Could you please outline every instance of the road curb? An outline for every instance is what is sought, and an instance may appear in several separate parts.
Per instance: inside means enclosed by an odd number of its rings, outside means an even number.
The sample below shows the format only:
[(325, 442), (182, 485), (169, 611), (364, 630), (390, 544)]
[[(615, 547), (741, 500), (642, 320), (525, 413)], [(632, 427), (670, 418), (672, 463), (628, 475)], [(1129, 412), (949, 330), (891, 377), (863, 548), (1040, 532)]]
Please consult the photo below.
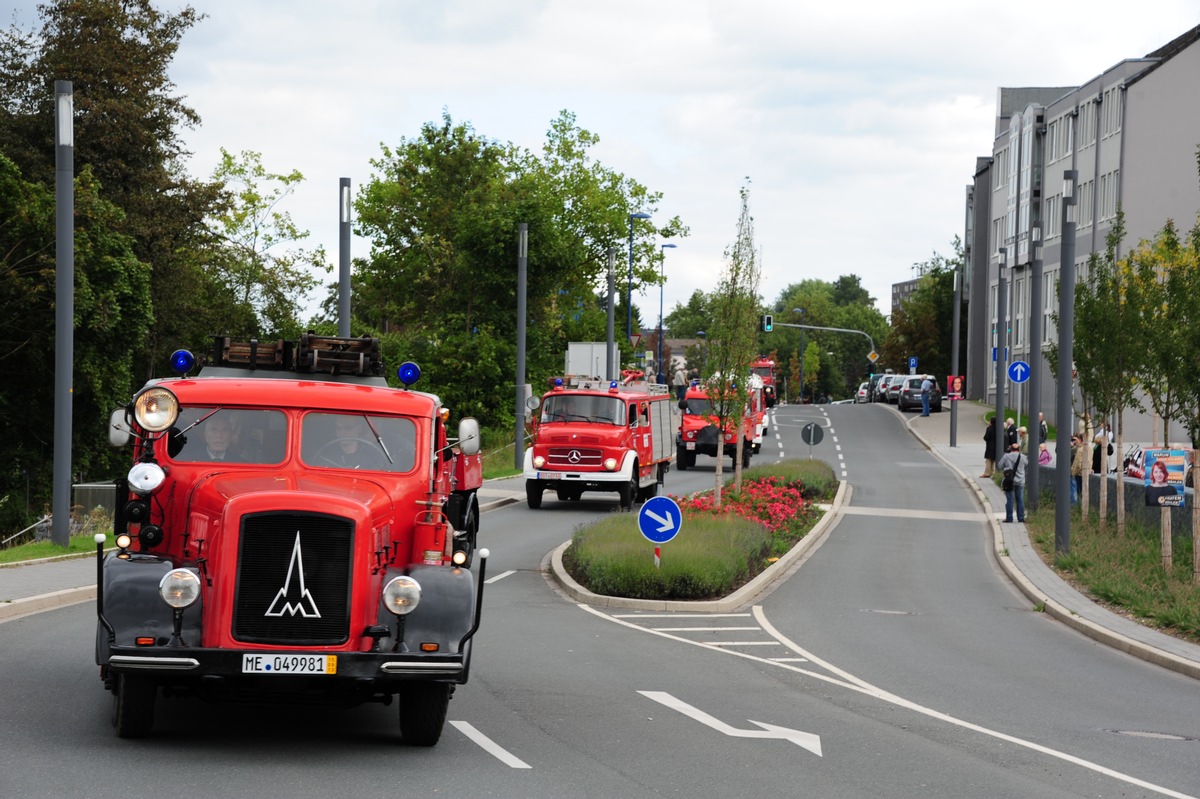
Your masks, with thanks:
[(0, 623), (42, 612), (96, 599), (96, 585), (89, 585), (14, 600), (0, 604)]
[(1143, 660), (1196, 679), (1200, 679), (1200, 664), (1196, 663), (1104, 627), (1080, 616), (1076, 612), (1047, 596), (1019, 570), (1008, 555), (1009, 547), (1005, 539), (1003, 530), (989, 499), (981, 487), (955, 464), (946, 458), (909, 424), (910, 431), (917, 440), (950, 469), (970, 488), (976, 501), (989, 519), (992, 530), (993, 543), (991, 553), (997, 564), (1023, 595), (1050, 616), (1093, 640)]
[(579, 584), (567, 573), (562, 561), (563, 554), (571, 544), (570, 539), (550, 552), (549, 565), (551, 575), (562, 590), (573, 599), (587, 605), (604, 608), (657, 611), (727, 612), (743, 607), (772, 587), (775, 582), (788, 574), (816, 550), (836, 525), (841, 516), (842, 509), (849, 500), (850, 488), (848, 482), (840, 481), (838, 490), (829, 509), (808, 534), (781, 558), (733, 593), (723, 599), (694, 601), (672, 600), (646, 600), (595, 594)]

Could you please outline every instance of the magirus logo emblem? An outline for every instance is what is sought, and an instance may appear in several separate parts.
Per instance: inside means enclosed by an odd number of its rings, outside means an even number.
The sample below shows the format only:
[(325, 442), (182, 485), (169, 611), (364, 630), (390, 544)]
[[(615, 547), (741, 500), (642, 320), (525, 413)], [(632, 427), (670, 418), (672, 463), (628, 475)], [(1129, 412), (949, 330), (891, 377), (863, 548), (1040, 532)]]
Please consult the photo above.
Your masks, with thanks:
[[(298, 613), (305, 618), (322, 618), (312, 596), (306, 587), (303, 566), (300, 533), (297, 531), (286, 579), (264, 615), (268, 617), (294, 616)], [(298, 585), (293, 589), (293, 578)]]

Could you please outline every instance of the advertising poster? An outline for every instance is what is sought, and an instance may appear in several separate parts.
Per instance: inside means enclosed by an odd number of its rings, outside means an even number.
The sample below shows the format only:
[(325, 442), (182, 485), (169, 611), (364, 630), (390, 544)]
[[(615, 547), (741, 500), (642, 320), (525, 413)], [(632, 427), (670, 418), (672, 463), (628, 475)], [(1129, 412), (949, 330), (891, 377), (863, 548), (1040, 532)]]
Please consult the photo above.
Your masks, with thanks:
[(1146, 450), (1144, 457), (1146, 505), (1154, 507), (1183, 507), (1185, 496), (1184, 485), (1186, 462), (1186, 452), (1182, 450)]
[(964, 398), (965, 376), (961, 375), (949, 375), (946, 380), (946, 398), (950, 400), (959, 400)]

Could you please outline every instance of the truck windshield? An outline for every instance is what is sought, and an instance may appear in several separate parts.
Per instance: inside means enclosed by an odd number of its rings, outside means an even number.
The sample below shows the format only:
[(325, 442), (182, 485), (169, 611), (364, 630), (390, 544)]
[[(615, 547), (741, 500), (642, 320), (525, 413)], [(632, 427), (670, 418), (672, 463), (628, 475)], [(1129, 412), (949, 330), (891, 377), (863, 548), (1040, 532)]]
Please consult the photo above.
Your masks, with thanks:
[(272, 410), (249, 410), (207, 407), (186, 407), (181, 410), (179, 419), (168, 437), (168, 454), (171, 459), (180, 462), (227, 462), (253, 464), (275, 464), (284, 460), (286, 445), (287, 418), (283, 412)]
[(684, 410), (685, 414), (706, 415), (710, 415), (714, 413), (712, 403), (707, 397), (694, 397), (686, 399), (686, 406)]
[(542, 408), (541, 422), (589, 422), (624, 426), (626, 416), (624, 403), (619, 397), (581, 394), (552, 394), (546, 398)]
[(340, 414), (313, 412), (305, 415), (302, 426), (301, 458), (307, 465), (328, 468), (372, 470), (395, 472), (408, 472), (414, 467), (416, 455), (416, 427), (411, 419), (361, 414)]

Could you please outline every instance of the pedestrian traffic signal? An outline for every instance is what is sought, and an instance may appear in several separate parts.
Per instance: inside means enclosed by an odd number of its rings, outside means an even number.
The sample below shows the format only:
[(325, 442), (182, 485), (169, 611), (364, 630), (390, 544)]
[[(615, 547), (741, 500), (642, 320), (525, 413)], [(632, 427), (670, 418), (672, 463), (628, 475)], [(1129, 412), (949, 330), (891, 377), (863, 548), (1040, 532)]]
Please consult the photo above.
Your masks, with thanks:
[(773, 318), (771, 314), (765, 314), (761, 316), (760, 329), (764, 332), (773, 332)]

